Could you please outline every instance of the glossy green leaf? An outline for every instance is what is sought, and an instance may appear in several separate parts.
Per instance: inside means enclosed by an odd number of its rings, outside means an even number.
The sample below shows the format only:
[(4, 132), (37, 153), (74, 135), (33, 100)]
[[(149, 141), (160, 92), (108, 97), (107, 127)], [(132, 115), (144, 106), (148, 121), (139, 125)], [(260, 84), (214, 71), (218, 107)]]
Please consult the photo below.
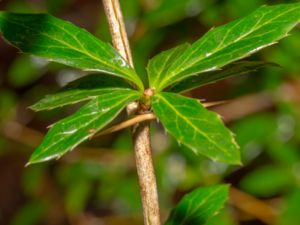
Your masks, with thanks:
[(277, 66), (277, 65), (273, 63), (269, 63), (258, 61), (239, 61), (241, 62), (237, 62), (230, 64), (222, 69), (218, 71), (207, 72), (194, 76), (188, 78), (175, 84), (168, 89), (168, 91), (172, 92), (179, 93), (185, 92), (202, 86), (212, 83), (235, 76), (247, 74), (265, 66)]
[(202, 154), (216, 161), (234, 164), (240, 164), (240, 155), (239, 148), (235, 141), (232, 133), (225, 127), (220, 118), (216, 113), (209, 111), (204, 107), (203, 107), (199, 101), (176, 94), (162, 92), (152, 97), (153, 110), (167, 131), (176, 138), (178, 142), (183, 144), (190, 148), (195, 154)]
[(78, 27), (69, 22), (61, 20), (46, 14), (24, 14), (0, 12), (0, 31), (7, 41), (24, 52), (45, 58), (49, 60), (88, 71), (105, 72), (128, 80), (134, 83), (141, 89), (143, 89), (143, 85), (139, 77), (124, 59), (114, 50), (112, 46), (101, 41), (85, 30)]
[(185, 43), (176, 47), (163, 52), (157, 55), (150, 60), (149, 61), (147, 68), (148, 77), (149, 81), (150, 87), (155, 87), (155, 85), (159, 83), (164, 77), (172, 64), (184, 51), (190, 47), (190, 44)]
[(53, 125), (40, 145), (31, 156), (29, 163), (30, 164), (46, 161), (55, 158), (59, 158), (67, 152), (73, 149), (82, 142), (93, 136), (97, 132), (114, 119), (118, 114), (126, 105), (140, 97), (140, 93), (132, 90), (130, 91), (121, 90), (102, 95), (92, 100), (81, 108), (74, 114), (58, 122)]
[(287, 36), (289, 31), (300, 21), (300, 2), (293, 4), (285, 4), (273, 6), (263, 6), (244, 18), (236, 20), (220, 27), (212, 29), (177, 58), (172, 64), (164, 75), (163, 79), (158, 80), (151, 86), (158, 92), (172, 84), (194, 75), (205, 72), (217, 70), (226, 65), (232, 62), (248, 56), (268, 46), (276, 43), (276, 41)]
[(90, 99), (92, 99), (100, 95), (111, 92), (121, 90), (128, 90), (132, 87), (121, 78), (106, 75), (96, 74), (92, 74), (83, 77), (71, 82), (59, 91), (55, 93), (46, 96), (42, 99), (32, 106), (30, 108), (35, 111), (48, 110), (55, 108), (60, 107), (71, 104), (73, 104)]
[(218, 185), (214, 186), (196, 189), (196, 190), (184, 196), (182, 200), (178, 204), (172, 211), (170, 215), (165, 224), (166, 225), (204, 225), (211, 217), (215, 216), (224, 205), (228, 197), (228, 193), (229, 187), (226, 185)]

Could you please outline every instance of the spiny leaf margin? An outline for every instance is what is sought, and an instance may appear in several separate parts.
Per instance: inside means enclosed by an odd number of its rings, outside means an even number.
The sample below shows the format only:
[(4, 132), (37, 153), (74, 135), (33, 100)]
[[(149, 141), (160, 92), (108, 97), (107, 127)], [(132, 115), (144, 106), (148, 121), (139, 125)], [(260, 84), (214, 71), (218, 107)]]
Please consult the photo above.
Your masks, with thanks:
[(278, 66), (280, 65), (273, 63), (261, 61), (239, 61), (230, 64), (221, 69), (217, 71), (206, 72), (198, 75), (192, 76), (179, 82), (172, 85), (167, 89), (167, 93), (168, 92), (182, 93), (188, 91), (213, 83), (229, 78), (242, 75), (248, 74), (266, 66), (280, 67)]
[(230, 63), (248, 56), (266, 47), (276, 43), (279, 40), (287, 36), (289, 31), (299, 23), (300, 19), (300, 3), (295, 3), (291, 4), (284, 4), (272, 6), (263, 6), (244, 18), (239, 19), (222, 26), (209, 30), (204, 36), (194, 43), (177, 58), (168, 68), (164, 74), (164, 78), (152, 84), (152, 89), (156, 90), (157, 93), (163, 90), (168, 86), (194, 75), (205, 72), (213, 71), (217, 70)]
[(54, 158), (58, 159), (67, 152), (73, 149), (78, 145), (92, 136), (115, 118), (125, 106), (141, 97), (141, 93), (133, 90), (121, 90), (117, 92), (107, 93), (92, 100), (80, 108), (77, 112), (70, 116), (53, 124), (48, 132), (42, 142), (34, 152), (31, 157), (27, 165), (50, 160)]
[(47, 95), (29, 108), (35, 111), (50, 110), (55, 108), (62, 107), (67, 105), (74, 104), (92, 99), (103, 94), (121, 90), (131, 90), (131, 86), (127, 82), (121, 78), (108, 75), (104, 74), (91, 74), (75, 80), (69, 83), (59, 91), (55, 93)]
[(166, 130), (180, 143), (184, 144), (196, 154), (201, 154), (215, 161), (232, 164), (241, 165), (239, 147), (235, 141), (233, 133), (225, 127), (219, 115), (206, 109), (198, 100), (182, 96), (178, 94), (167, 92), (162, 92), (152, 96), (152, 108), (155, 114), (161, 122)]

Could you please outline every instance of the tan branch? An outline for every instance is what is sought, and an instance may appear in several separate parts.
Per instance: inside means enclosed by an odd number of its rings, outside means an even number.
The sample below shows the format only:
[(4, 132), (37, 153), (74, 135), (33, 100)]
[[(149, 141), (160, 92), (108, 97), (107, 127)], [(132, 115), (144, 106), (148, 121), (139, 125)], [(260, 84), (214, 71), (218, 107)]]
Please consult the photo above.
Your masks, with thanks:
[(97, 137), (103, 135), (104, 135), (118, 131), (132, 126), (137, 124), (148, 120), (152, 120), (156, 119), (156, 117), (153, 113), (149, 113), (149, 114), (138, 115), (130, 119), (120, 123), (105, 130), (99, 133), (92, 137)]
[(261, 93), (257, 93), (244, 96), (234, 99), (223, 105), (212, 107), (211, 111), (212, 110), (216, 112), (222, 116), (224, 122), (227, 123), (240, 119), (246, 116), (260, 111), (265, 110), (273, 106), (274, 105), (272, 93), (268, 92), (259, 92)]
[(267, 224), (272, 225), (275, 221), (278, 215), (278, 213), (271, 205), (264, 202), (234, 187), (230, 187), (230, 203), (237, 208), (258, 219)]
[(110, 31), (112, 38), (113, 45), (116, 49), (129, 63), (133, 68), (133, 63), (131, 53), (129, 42), (128, 40), (124, 22), (123, 17), (121, 11), (120, 5), (118, 0), (103, 0), (103, 3), (106, 15), (109, 25)]
[[(92, 138), (104, 135), (118, 131), (132, 126), (145, 121), (152, 120), (156, 119), (157, 117), (152, 113), (148, 113), (146, 114), (138, 115), (132, 118), (113, 126), (109, 128), (98, 133), (91, 137)], [(215, 102), (211, 102), (203, 103), (204, 107), (208, 107), (207, 108), (222, 104), (226, 103), (224, 102), (226, 101), (219, 101)]]

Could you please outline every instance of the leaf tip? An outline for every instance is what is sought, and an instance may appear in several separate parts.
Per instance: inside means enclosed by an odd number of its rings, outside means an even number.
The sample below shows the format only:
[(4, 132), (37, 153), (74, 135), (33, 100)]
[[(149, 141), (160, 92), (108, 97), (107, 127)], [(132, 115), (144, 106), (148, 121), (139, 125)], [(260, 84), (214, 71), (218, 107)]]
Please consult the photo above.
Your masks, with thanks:
[(38, 164), (36, 163), (42, 162), (34, 158), (36, 157), (32, 156), (31, 156), (29, 160), (25, 165), (25, 167), (28, 167), (33, 165), (34, 164)]
[(234, 162), (233, 165), (239, 166), (240, 167), (244, 165), (242, 161), (241, 160), (240, 158), (239, 160)]
[(57, 157), (57, 153), (56, 155), (45, 156), (41, 156), (40, 154), (37, 154), (37, 152), (34, 152), (31, 156), (29, 160), (26, 164), (25, 167), (31, 166), (31, 165), (40, 163), (44, 162), (49, 161)]
[(33, 164), (29, 161), (25, 164), (24, 168), (25, 167), (26, 168), (30, 166), (31, 165)]
[(28, 167), (34, 165), (32, 164), (37, 164), (45, 161), (47, 160), (42, 160), (38, 158), (33, 155), (32, 155), (28, 161), (25, 165), (25, 167)]
[(240, 151), (238, 145), (234, 152), (233, 151), (231, 155), (230, 156), (230, 157), (223, 158), (219, 157), (216, 159), (214, 159), (214, 161), (228, 164), (235, 166), (243, 166), (243, 163), (242, 163)]
[(224, 193), (227, 197), (226, 199), (228, 199), (229, 192), (231, 187), (231, 184), (220, 184), (215, 187), (219, 187), (219, 191), (223, 191)]
[(235, 155), (234, 153), (234, 157), (231, 158), (230, 161), (227, 162), (229, 163), (236, 166), (243, 166), (242, 160), (241, 159), (241, 155), (239, 150), (238, 148)]
[(28, 109), (33, 110), (31, 111), (37, 112), (41, 111), (50, 110), (54, 108), (55, 107), (47, 107), (40, 101), (30, 106), (28, 106)]
[(36, 104), (32, 105), (27, 107), (27, 108), (35, 112), (39, 111), (37, 106), (36, 105)]
[(236, 156), (229, 159), (219, 158), (215, 158), (209, 157), (215, 162), (217, 162), (229, 164), (235, 166), (243, 166), (243, 164), (241, 160), (240, 155), (236, 155)]

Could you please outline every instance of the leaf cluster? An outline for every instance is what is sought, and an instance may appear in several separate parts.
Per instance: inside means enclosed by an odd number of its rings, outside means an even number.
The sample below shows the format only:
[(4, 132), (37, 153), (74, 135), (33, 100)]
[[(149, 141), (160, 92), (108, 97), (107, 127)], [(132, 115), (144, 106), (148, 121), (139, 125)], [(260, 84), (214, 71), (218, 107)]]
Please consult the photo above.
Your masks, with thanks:
[[(199, 100), (182, 96), (181, 93), (227, 78), (251, 72), (268, 65), (277, 65), (273, 63), (254, 61), (239, 61), (287, 36), (289, 31), (296, 26), (300, 19), (300, 3), (271, 6), (263, 6), (247, 16), (219, 27), (213, 28), (192, 44), (184, 44), (158, 54), (149, 61), (147, 69), (149, 87), (119, 53), (109, 44), (98, 39), (84, 29), (80, 28), (69, 22), (59, 19), (47, 14), (23, 14), (4, 12), (0, 12), (0, 30), (5, 40), (17, 48), (22, 52), (44, 58), (48, 60), (86, 71), (92, 73), (70, 83), (65, 87), (57, 92), (46, 96), (31, 107), (34, 111), (48, 110), (81, 102), (86, 102), (79, 110), (72, 115), (53, 124), (42, 142), (30, 158), (29, 164), (41, 162), (60, 157), (80, 144), (93, 136), (108, 125), (128, 104), (134, 102), (154, 113), (161, 122), (166, 130), (176, 139), (197, 154), (201, 154), (213, 160), (231, 164), (241, 164), (239, 148), (235, 141), (234, 136), (224, 125), (219, 115), (206, 109)], [(184, 198), (181, 202), (173, 211), (166, 224), (177, 224), (180, 220), (182, 224), (204, 224), (209, 216), (220, 209), (225, 200), (226, 188), (222, 186), (202, 189)], [(198, 198), (202, 200), (194, 210), (188, 210), (190, 204), (197, 205)], [(210, 200), (214, 195), (219, 196)]]

